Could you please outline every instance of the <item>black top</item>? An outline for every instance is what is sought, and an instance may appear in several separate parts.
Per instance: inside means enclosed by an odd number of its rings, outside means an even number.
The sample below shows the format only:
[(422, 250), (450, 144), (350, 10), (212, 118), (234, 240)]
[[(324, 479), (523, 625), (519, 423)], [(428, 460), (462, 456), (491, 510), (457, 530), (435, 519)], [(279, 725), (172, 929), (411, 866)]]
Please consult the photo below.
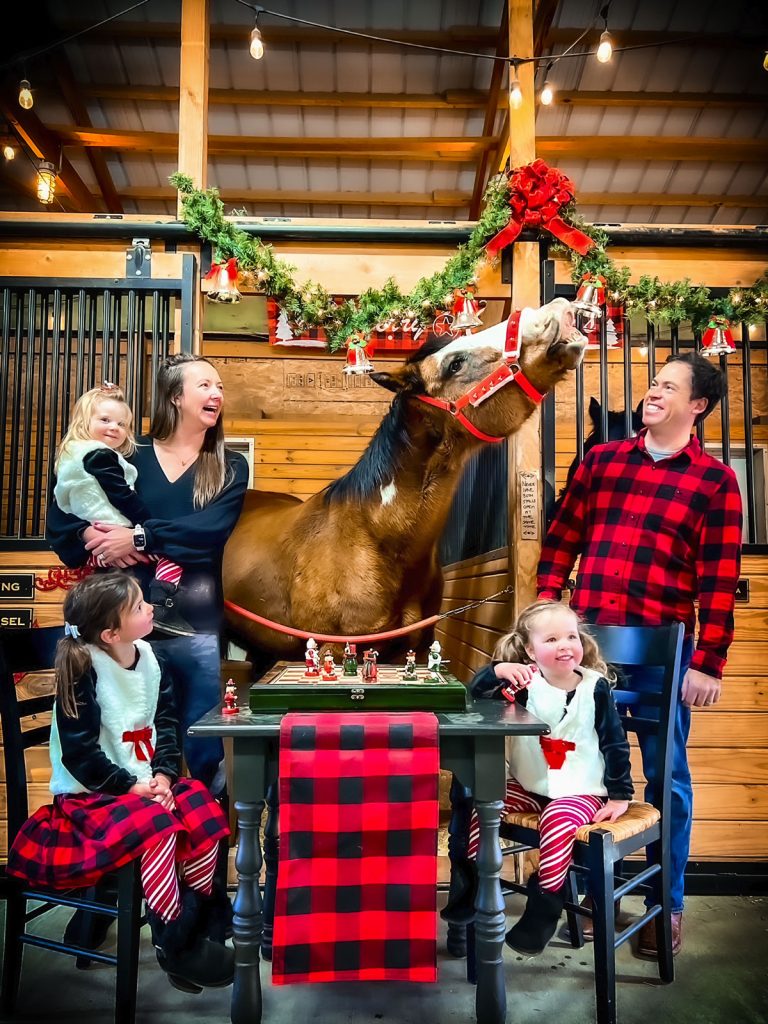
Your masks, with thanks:
[(96, 479), (105, 493), (111, 505), (134, 524), (143, 523), (149, 516), (149, 512), (134, 489), (128, 485), (118, 459), (117, 451), (107, 448), (98, 448), (86, 454), (83, 458), (83, 468)]
[[(630, 748), (613, 696), (610, 683), (602, 676), (596, 683), (594, 692), (595, 708), (595, 729), (597, 733), (599, 746), (605, 762), (604, 783), (609, 799), (618, 800), (630, 800), (634, 792), (631, 776)], [(505, 682), (495, 676), (495, 666), (500, 662), (493, 662), (477, 672), (469, 686), (473, 698), (489, 698), (505, 700), (500, 691)], [(527, 707), (528, 690), (524, 687), (515, 692), (515, 702), (522, 707)], [(566, 705), (572, 699), (575, 689), (567, 694)]]
[[(149, 516), (140, 521), (146, 532), (148, 553), (164, 555), (181, 566), (184, 571), (179, 593), (179, 612), (199, 632), (214, 632), (218, 630), (222, 607), (221, 565), (224, 547), (238, 519), (247, 487), (248, 471), (246, 460), (238, 453), (226, 451), (227, 482), (221, 492), (202, 509), (196, 509), (193, 502), (195, 462), (176, 481), (169, 481), (159, 463), (150, 437), (139, 437), (134, 454), (127, 460), (137, 468), (136, 497)], [(81, 535), (89, 523), (62, 512), (54, 502), (49, 508), (46, 525), (46, 539), (65, 565), (77, 568), (85, 563), (87, 555)], [(135, 565), (132, 569), (145, 592), (154, 574), (152, 563)], [(107, 465), (100, 465), (99, 481), (106, 471), (109, 487), (121, 489)]]
[[(127, 793), (137, 781), (137, 777), (127, 770), (115, 764), (105, 753), (99, 744), (101, 712), (96, 696), (97, 678), (95, 670), (91, 668), (76, 682), (74, 690), (78, 711), (78, 718), (68, 717), (57, 702), (56, 718), (64, 767), (78, 782), (92, 792), (120, 795)], [(178, 719), (175, 707), (170, 673), (162, 672), (157, 707), (154, 718), (155, 734), (155, 752), (151, 764), (152, 774), (163, 773), (175, 784), (180, 773), (180, 754), (178, 742)], [(137, 649), (136, 662), (140, 656)]]

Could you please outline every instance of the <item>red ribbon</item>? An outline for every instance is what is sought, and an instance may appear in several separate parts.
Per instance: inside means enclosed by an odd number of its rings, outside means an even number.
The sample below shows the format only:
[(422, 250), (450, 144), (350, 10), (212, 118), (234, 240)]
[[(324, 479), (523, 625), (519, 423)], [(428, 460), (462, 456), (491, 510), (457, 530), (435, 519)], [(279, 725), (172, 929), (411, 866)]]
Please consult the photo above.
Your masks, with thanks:
[(134, 743), (134, 754), (139, 761), (150, 762), (154, 756), (155, 751), (151, 741), (152, 730), (149, 726), (142, 729), (124, 732), (122, 738), (123, 742)]
[(211, 268), (205, 276), (205, 280), (217, 279), (222, 272), (225, 274), (231, 284), (237, 281), (238, 271), (237, 259), (233, 257), (221, 264), (216, 263), (212, 263)]
[(730, 324), (727, 318), (720, 316), (715, 316), (710, 318), (708, 325), (702, 336), (702, 341), (703, 347), (708, 347), (715, 339), (715, 335), (718, 330), (722, 332), (724, 339), (732, 351), (736, 350), (735, 344)]
[(511, 173), (508, 185), (510, 194), (511, 220), (485, 247), (489, 257), (495, 256), (501, 249), (515, 241), (524, 228), (545, 229), (570, 248), (583, 255), (595, 244), (587, 235), (563, 221), (559, 214), (560, 210), (573, 200), (575, 189), (572, 181), (557, 169), (549, 167), (545, 161), (538, 159), (531, 164), (516, 169)]
[(548, 736), (541, 736), (539, 741), (545, 759), (550, 769), (558, 769), (562, 768), (566, 757), (566, 753), (577, 748), (574, 742)]

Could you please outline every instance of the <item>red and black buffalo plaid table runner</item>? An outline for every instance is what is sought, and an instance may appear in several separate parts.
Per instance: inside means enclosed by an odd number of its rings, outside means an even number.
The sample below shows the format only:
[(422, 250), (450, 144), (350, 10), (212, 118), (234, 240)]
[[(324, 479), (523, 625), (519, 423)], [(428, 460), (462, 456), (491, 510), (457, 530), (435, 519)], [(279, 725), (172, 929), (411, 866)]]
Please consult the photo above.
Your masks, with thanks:
[(431, 713), (391, 714), (286, 714), (281, 723), (279, 771), (280, 842), (273, 948), (273, 983), (369, 980), (436, 981), (436, 909), (439, 747), (437, 718)]

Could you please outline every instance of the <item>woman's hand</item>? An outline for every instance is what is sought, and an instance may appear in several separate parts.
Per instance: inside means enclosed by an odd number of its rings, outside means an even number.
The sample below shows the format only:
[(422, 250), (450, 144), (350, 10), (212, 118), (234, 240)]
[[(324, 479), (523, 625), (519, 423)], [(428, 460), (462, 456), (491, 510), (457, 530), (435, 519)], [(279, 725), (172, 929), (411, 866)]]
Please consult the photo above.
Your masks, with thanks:
[(530, 664), (501, 662), (494, 667), (496, 677), (501, 680), (503, 684), (508, 684), (504, 687), (515, 691), (523, 688), (527, 686), (533, 677), (536, 671), (536, 667)]
[(136, 551), (133, 542), (133, 532), (131, 528), (106, 524), (96, 523), (86, 529), (83, 536), (86, 541), (85, 547), (101, 564), (124, 568), (139, 562), (149, 562), (148, 556)]
[(598, 823), (604, 821), (614, 822), (626, 812), (630, 802), (626, 800), (615, 800), (609, 799), (604, 806), (597, 811), (592, 820), (593, 823)]

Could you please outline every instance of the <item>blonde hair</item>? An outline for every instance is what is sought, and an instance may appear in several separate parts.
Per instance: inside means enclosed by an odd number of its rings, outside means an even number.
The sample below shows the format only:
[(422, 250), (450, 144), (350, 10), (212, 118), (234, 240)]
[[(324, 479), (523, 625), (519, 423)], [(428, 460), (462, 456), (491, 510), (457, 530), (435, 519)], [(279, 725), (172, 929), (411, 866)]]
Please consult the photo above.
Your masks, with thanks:
[(556, 610), (567, 612), (575, 618), (584, 653), (581, 664), (585, 667), (596, 671), (613, 683), (616, 679), (616, 675), (603, 659), (596, 642), (578, 615), (570, 608), (560, 602), (548, 599), (542, 599), (531, 604), (520, 613), (514, 629), (499, 640), (493, 653), (493, 661), (533, 663), (526, 650), (530, 643), (530, 635), (536, 621), (542, 614)]
[(116, 450), (123, 456), (129, 456), (134, 452), (136, 445), (133, 429), (133, 415), (121, 389), (115, 385), (105, 384), (91, 389), (79, 397), (75, 404), (69, 426), (57, 448), (54, 463), (54, 471), (58, 471), (58, 467), (61, 457), (65, 454), (71, 442), (78, 441), (87, 441), (92, 439), (89, 429), (91, 420), (100, 403), (111, 400), (121, 403), (127, 411), (125, 430), (126, 438)]
[[(156, 382), (156, 395), (149, 435), (160, 441), (172, 438), (178, 427), (180, 416), (176, 401), (184, 390), (184, 368), (191, 363), (201, 362), (213, 366), (207, 358), (189, 353), (181, 353), (170, 356), (160, 365)], [(217, 496), (230, 481), (232, 474), (228, 469), (225, 456), (223, 418), (219, 416), (215, 425), (208, 428), (196, 463), (194, 483), (193, 503), (196, 508), (202, 508)]]
[(77, 636), (67, 635), (57, 643), (54, 669), (57, 701), (67, 717), (79, 718), (75, 696), (75, 684), (93, 664), (87, 643), (108, 651), (101, 639), (101, 634), (105, 629), (118, 630), (124, 613), (141, 594), (140, 586), (133, 577), (123, 572), (115, 571), (90, 575), (76, 585), (66, 594), (63, 609), (66, 624), (76, 627)]

